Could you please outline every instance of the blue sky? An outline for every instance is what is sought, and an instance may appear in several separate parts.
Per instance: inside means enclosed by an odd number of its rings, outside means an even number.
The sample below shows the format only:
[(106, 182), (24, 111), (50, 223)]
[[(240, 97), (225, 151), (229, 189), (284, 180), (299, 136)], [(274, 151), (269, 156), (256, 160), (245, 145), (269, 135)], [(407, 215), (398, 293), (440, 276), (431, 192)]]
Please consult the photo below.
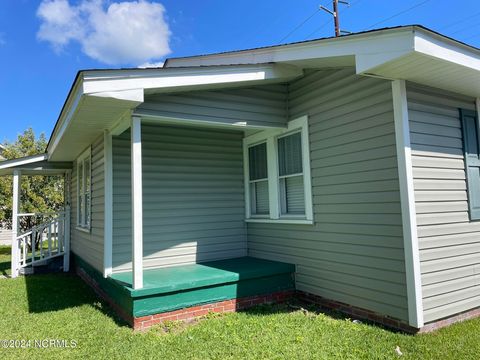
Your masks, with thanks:
[[(211, 0), (194, 1), (188, 0), (139, 1), (77, 0), (0, 0), (0, 142), (13, 139), (27, 127), (33, 127), (36, 133), (44, 132), (49, 137), (77, 70), (95, 68), (135, 67), (147, 63), (161, 63), (165, 58), (248, 48), (329, 36), (333, 33), (332, 23), (328, 14), (317, 10), (319, 4), (331, 6), (331, 1), (293, 0), (243, 0), (239, 1)], [(341, 28), (354, 32), (381, 27), (408, 24), (420, 24), (480, 48), (480, 10), (477, 0), (452, 1), (448, 0), (351, 0), (351, 7), (341, 6)], [(125, 30), (130, 22), (139, 26), (134, 32)]]

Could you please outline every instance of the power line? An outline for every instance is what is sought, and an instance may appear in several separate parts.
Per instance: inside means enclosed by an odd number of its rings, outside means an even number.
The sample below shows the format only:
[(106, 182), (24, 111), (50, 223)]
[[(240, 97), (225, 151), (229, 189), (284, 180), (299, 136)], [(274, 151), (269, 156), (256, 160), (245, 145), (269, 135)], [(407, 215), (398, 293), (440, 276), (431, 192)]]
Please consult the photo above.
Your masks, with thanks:
[(377, 26), (378, 25), (388, 21), (399, 16), (408, 12), (412, 10), (421, 6), (430, 1), (431, 0), (425, 0), (421, 2), (412, 6), (393, 15), (370, 26), (369, 27), (364, 29), (365, 30), (369, 30)]
[(317, 14), (320, 10), (320, 8), (318, 8), (317, 10), (304, 20), (298, 25), (293, 29), (279, 41), (281, 43), (289, 37), (296, 31), (300, 28), (307, 22)]
[(475, 22), (477, 23), (471, 24), (468, 26), (460, 29), (451, 33), (450, 34), (450, 35), (454, 35), (465, 31), (466, 30), (471, 30), (471, 27), (480, 24), (480, 22)]
[(450, 23), (447, 25), (439, 28), (440, 31), (442, 31), (446, 29), (450, 28), (458, 24), (465, 22), (465, 21), (473, 18), (479, 15), (480, 15), (480, 12), (476, 13), (474, 13), (474, 14), (464, 18), (460, 19), (457, 21)]

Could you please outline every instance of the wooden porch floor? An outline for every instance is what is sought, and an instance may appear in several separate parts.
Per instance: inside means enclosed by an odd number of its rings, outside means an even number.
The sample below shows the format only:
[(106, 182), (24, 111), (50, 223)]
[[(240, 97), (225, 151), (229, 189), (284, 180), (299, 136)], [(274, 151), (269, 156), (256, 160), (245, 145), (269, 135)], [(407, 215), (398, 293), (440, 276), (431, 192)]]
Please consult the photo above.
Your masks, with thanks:
[(231, 283), (237, 283), (241, 281), (259, 278), (264, 278), (284, 274), (291, 274), (295, 272), (295, 265), (251, 257), (243, 257), (188, 265), (144, 270), (144, 288), (135, 290), (132, 287), (132, 272), (117, 273), (112, 275), (111, 279), (128, 291), (133, 298), (159, 294), (164, 294)]
[(154, 269), (148, 269), (144, 271), (144, 288), (134, 290), (132, 286), (132, 272), (126, 272), (115, 274), (106, 279), (91, 269), (82, 260), (77, 260), (85, 273), (95, 281), (104, 293), (117, 304), (128, 317), (138, 318), (206, 304), (210, 304), (223, 301), (291, 291), (295, 289), (293, 274), (295, 270), (295, 265), (249, 257), (231, 259), (188, 265)]

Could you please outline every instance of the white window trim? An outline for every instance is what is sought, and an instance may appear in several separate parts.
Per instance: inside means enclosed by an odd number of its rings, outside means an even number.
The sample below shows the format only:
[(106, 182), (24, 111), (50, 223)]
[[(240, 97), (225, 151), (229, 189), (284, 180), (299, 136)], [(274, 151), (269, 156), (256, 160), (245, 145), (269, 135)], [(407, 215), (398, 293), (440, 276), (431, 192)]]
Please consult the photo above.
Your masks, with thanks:
[[(245, 222), (270, 223), (303, 224), (313, 224), (313, 209), (309, 142), (308, 117), (307, 115), (289, 121), (286, 129), (271, 129), (256, 133), (243, 139), (244, 165), (245, 213)], [(281, 215), (280, 211), (281, 207), (280, 201), (278, 159), (277, 138), (283, 136), (300, 131), (301, 132), (302, 144), (302, 153), (304, 185), (305, 209), (305, 215)], [(249, 158), (248, 150), (252, 145), (267, 142), (267, 166), (269, 193), (269, 216), (251, 214), (249, 168)]]
[[(91, 176), (92, 172), (91, 149), (90, 147), (82, 153), (76, 160), (77, 180), (76, 199), (77, 203), (76, 210), (77, 211), (76, 216), (76, 228), (77, 230), (90, 233), (92, 220), (91, 217), (92, 192), (92, 180)], [(80, 188), (80, 184), (79, 167), (82, 162), (82, 171), (84, 175), (85, 167), (84, 163), (87, 158), (90, 163), (90, 209), (88, 210), (90, 214), (90, 220), (88, 224), (81, 224), (79, 220), (80, 220), (80, 203), (79, 198)], [(83, 175), (81, 179), (85, 180), (87, 178)]]

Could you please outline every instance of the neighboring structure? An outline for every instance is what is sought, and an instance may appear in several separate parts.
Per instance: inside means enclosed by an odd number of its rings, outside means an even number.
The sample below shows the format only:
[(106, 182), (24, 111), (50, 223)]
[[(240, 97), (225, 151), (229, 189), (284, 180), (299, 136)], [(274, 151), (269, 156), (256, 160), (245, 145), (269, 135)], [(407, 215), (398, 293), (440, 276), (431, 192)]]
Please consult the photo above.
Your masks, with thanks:
[[(118, 311), (138, 329), (165, 319), (180, 319), (216, 311), (227, 311), (265, 301), (281, 300), (295, 291), (299, 296), (395, 327), (413, 331), (423, 331), (480, 313), (480, 161), (478, 139), (478, 111), (480, 92), (480, 51), (419, 26), (407, 26), (293, 44), (186, 58), (169, 59), (161, 69), (91, 70), (78, 72), (44, 155), (9, 161), (0, 166), (0, 174), (15, 173), (14, 214), (18, 213), (19, 176), (40, 173), (65, 173), (68, 191), (66, 211), (54, 221), (59, 230), (57, 239), (45, 228), (54, 255), (63, 255), (68, 269), (69, 243), (80, 275), (117, 306)], [(28, 252), (22, 252), (29, 235), (19, 234), (14, 253), (13, 274), (30, 263)]]

